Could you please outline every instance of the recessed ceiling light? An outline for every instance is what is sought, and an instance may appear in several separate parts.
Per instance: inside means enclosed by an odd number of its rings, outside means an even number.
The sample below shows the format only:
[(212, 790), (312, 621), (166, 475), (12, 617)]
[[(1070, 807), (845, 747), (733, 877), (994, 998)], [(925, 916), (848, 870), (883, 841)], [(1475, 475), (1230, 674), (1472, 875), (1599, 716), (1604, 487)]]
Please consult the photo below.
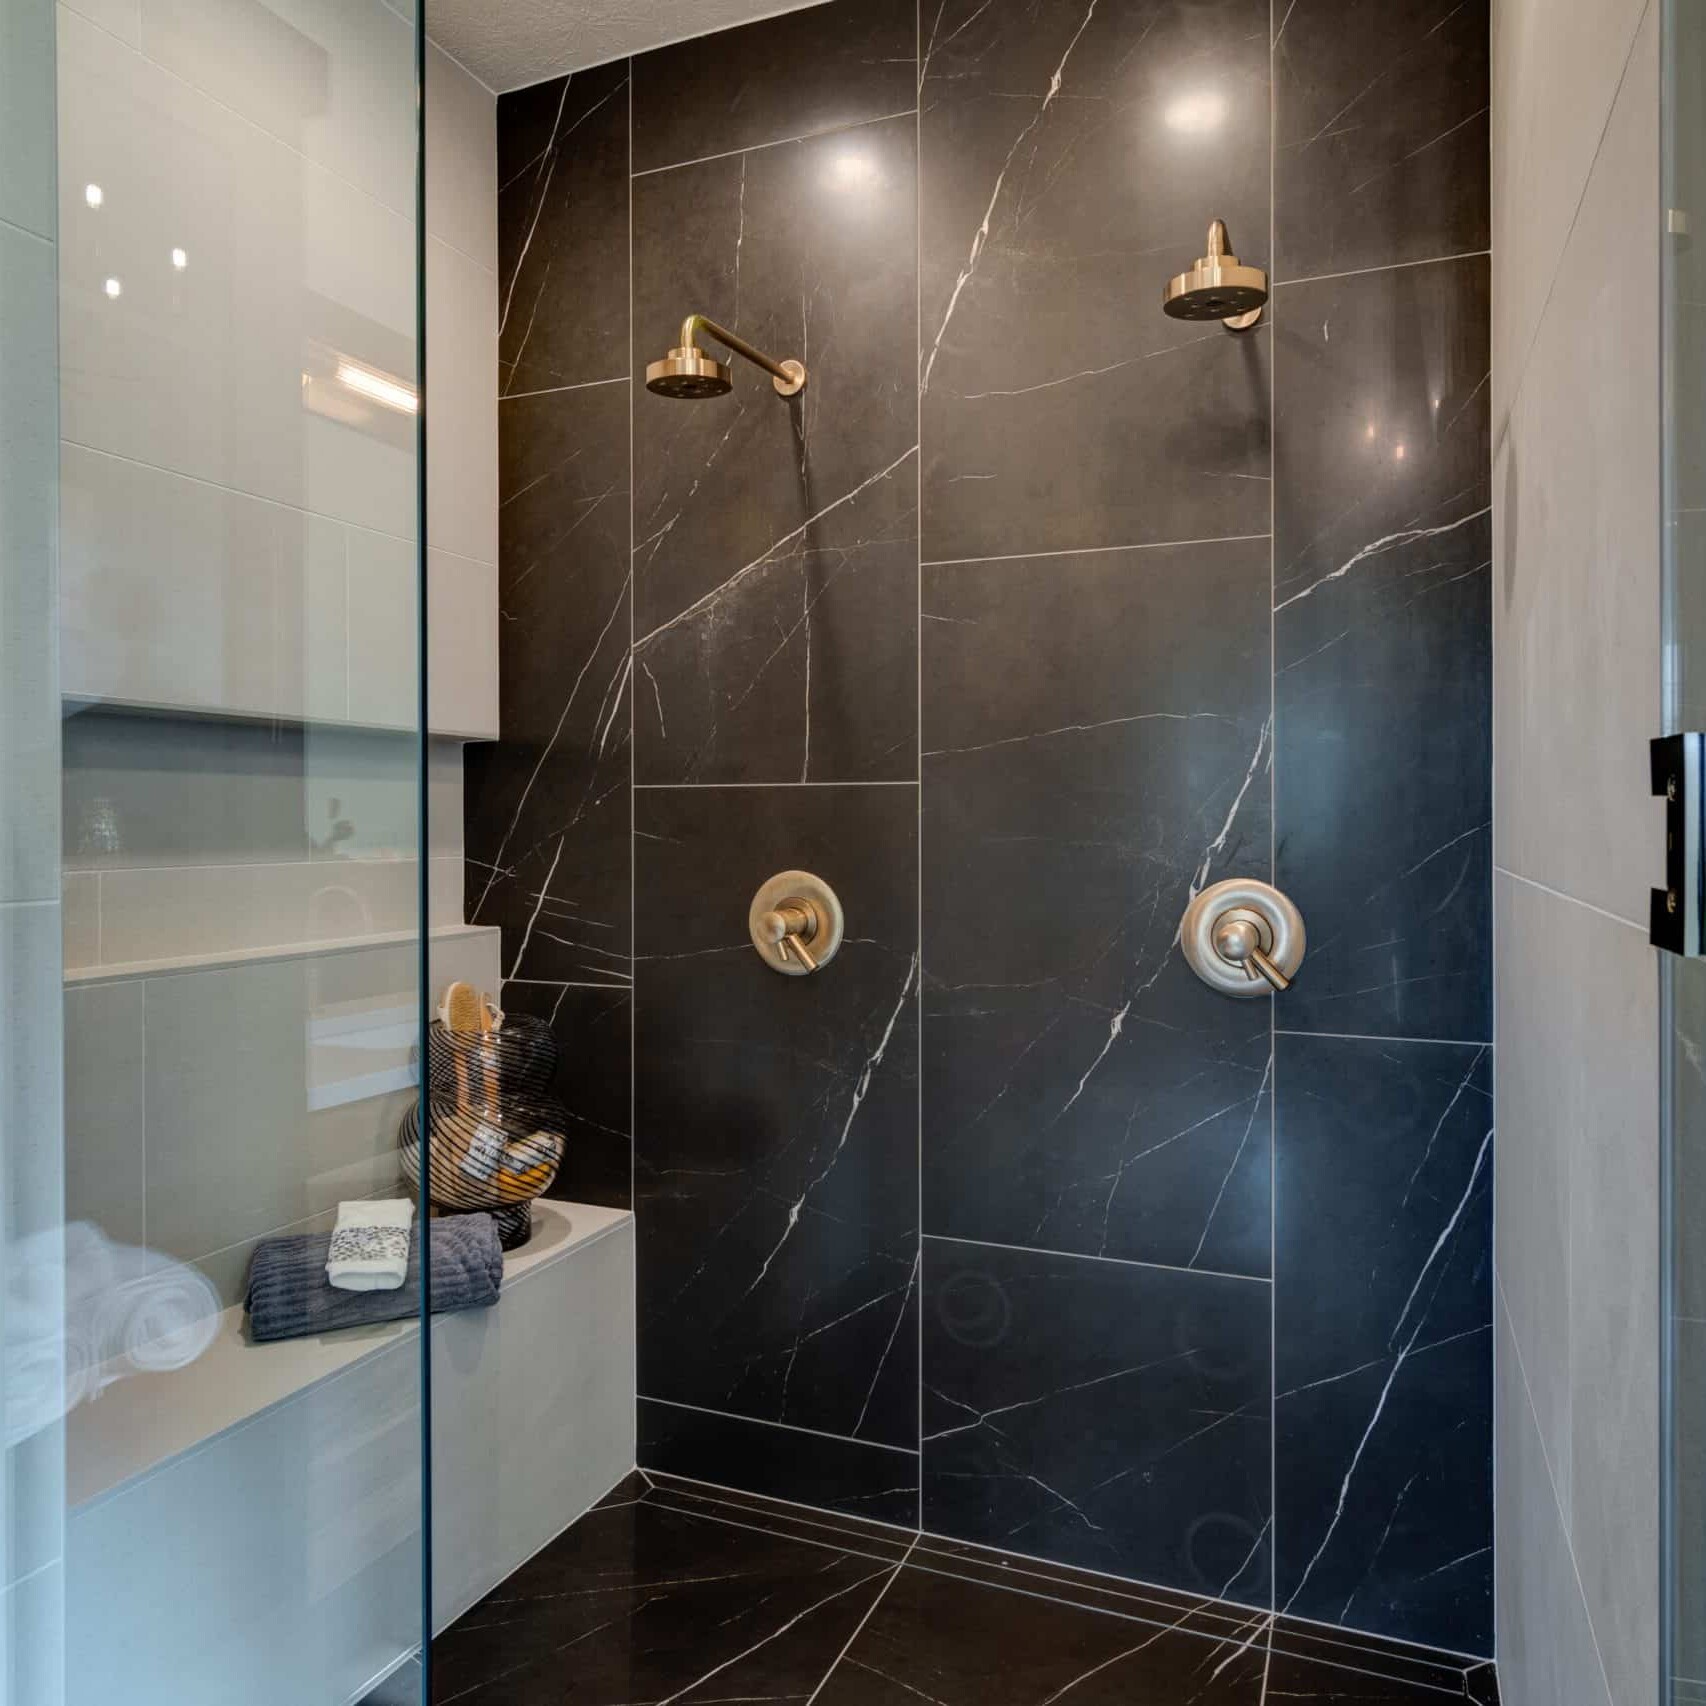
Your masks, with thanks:
[(123, 287), (121, 281), (116, 277), (109, 277), (105, 280), (104, 289), (107, 298), (116, 299), (121, 296)]
[(84, 196), (86, 204), (91, 208), (98, 208), (104, 203), (104, 192), (99, 184), (91, 182), (85, 186)]

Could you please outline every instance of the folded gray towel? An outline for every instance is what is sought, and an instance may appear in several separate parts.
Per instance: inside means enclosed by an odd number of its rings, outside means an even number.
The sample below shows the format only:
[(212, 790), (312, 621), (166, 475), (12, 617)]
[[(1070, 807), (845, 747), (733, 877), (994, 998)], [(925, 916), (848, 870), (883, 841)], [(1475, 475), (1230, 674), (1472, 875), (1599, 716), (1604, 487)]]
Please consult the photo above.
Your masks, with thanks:
[[(406, 1278), (398, 1289), (353, 1292), (332, 1287), (327, 1280), (326, 1265), (331, 1233), (286, 1235), (265, 1239), (254, 1249), (246, 1299), (251, 1339), (261, 1342), (313, 1335), (415, 1316), (420, 1309), (420, 1238), (418, 1225), (411, 1239)], [(494, 1220), (489, 1214), (462, 1214), (428, 1220), (431, 1259), (430, 1300), (433, 1313), (489, 1306), (498, 1297), (502, 1276), (502, 1252)]]

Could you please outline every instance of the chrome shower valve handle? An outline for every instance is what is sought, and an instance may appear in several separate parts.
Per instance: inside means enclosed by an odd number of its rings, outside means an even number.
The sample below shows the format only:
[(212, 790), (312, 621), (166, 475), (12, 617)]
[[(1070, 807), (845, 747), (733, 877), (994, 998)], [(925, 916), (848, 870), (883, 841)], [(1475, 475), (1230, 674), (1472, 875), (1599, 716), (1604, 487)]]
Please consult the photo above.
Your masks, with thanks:
[(1288, 990), (1306, 951), (1303, 917), (1291, 900), (1269, 884), (1253, 879), (1229, 879), (1204, 889), (1188, 906), (1180, 929), (1180, 943), (1189, 965), (1210, 988), (1243, 999)]

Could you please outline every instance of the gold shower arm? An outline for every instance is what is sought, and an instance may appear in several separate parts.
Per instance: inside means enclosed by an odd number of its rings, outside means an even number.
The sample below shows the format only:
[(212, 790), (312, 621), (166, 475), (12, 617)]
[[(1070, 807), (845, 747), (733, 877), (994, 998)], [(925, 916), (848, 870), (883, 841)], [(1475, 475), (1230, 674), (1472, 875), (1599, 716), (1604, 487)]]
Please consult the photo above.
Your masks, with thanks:
[(794, 395), (804, 387), (806, 376), (804, 365), (795, 360), (776, 361), (737, 335), (705, 315), (692, 312), (683, 319), (680, 334), (680, 348), (686, 350), (696, 348), (696, 336), (702, 332), (772, 375), (778, 392), (784, 395)]

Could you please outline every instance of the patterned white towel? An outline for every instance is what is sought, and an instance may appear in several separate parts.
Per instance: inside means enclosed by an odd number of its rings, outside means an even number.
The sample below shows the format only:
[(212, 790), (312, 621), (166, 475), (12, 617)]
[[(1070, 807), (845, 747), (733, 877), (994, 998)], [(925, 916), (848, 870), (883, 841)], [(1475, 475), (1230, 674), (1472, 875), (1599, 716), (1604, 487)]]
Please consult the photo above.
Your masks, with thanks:
[(331, 1287), (352, 1291), (400, 1289), (406, 1277), (414, 1203), (410, 1199), (340, 1202), (337, 1220), (328, 1251), (326, 1274)]

